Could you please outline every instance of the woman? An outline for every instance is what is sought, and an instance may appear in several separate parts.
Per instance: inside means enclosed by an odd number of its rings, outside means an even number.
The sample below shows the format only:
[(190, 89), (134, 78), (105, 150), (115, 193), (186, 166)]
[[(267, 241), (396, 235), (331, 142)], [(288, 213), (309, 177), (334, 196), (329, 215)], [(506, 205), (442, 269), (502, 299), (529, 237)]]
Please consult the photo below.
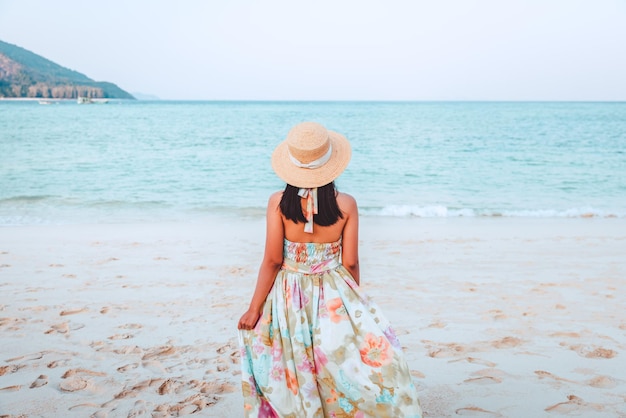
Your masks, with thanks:
[(272, 166), (277, 175), (287, 183), (285, 190), (270, 197), (267, 209), (267, 231), (264, 256), (250, 306), (238, 322), (240, 342), (245, 415), (251, 417), (422, 417), (419, 401), (398, 341), (388, 322), (373, 303), (359, 289), (358, 224), (357, 204), (352, 196), (335, 191), (334, 181), (347, 166), (351, 155), (351, 148), (346, 138), (314, 122), (304, 122), (291, 129), (285, 141), (276, 148), (272, 156)]

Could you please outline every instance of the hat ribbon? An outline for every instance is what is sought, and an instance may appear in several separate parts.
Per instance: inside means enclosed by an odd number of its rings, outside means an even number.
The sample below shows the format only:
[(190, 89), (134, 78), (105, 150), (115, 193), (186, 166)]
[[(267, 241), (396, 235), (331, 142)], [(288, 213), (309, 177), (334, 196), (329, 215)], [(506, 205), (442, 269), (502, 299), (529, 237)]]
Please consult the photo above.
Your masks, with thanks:
[(315, 169), (321, 167), (327, 162), (328, 162), (332, 154), (332, 145), (329, 145), (328, 151), (321, 157), (308, 163), (303, 163), (296, 158), (288, 151), (288, 155), (292, 163), (298, 167), (303, 168), (311, 169)]
[(307, 201), (305, 217), (307, 221), (304, 228), (304, 232), (309, 233), (313, 233), (313, 215), (318, 213), (317, 188), (300, 188), (298, 194), (298, 195), (307, 199)]

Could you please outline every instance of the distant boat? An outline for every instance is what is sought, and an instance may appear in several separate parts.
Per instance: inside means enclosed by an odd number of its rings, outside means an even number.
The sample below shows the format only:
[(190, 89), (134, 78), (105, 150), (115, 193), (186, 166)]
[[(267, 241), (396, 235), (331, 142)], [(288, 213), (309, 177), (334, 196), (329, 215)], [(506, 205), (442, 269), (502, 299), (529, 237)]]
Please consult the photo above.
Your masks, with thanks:
[(83, 96), (79, 97), (78, 96), (77, 103), (80, 104), (93, 104), (95, 103), (100, 104), (104, 104), (108, 103), (108, 99), (97, 99), (86, 97), (81, 97)]
[(41, 105), (49, 105), (53, 103), (52, 101), (46, 100), (40, 100), (39, 103)]

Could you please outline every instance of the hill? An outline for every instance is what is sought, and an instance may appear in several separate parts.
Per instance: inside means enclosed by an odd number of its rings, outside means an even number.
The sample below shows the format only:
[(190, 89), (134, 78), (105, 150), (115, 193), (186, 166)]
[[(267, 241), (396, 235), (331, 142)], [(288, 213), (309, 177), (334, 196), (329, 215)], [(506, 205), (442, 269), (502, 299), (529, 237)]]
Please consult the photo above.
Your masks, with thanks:
[(97, 82), (83, 74), (63, 67), (41, 56), (15, 45), (0, 41), (0, 97), (66, 98), (73, 99), (78, 97), (105, 98), (134, 99), (132, 95), (111, 82)]

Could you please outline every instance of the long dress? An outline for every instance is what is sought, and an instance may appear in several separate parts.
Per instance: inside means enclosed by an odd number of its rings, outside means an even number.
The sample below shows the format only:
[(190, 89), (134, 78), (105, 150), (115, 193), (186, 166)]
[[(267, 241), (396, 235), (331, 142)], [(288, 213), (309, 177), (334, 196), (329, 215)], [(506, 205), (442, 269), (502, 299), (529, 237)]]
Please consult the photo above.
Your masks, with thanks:
[(331, 243), (298, 243), (285, 240), (283, 264), (267, 297), (259, 320), (254, 330), (240, 330), (239, 337), (241, 351), (242, 385), (245, 417), (357, 417), (423, 417), (414, 384), (395, 333), (376, 305), (360, 291), (355, 281), (341, 263), (341, 240)]

